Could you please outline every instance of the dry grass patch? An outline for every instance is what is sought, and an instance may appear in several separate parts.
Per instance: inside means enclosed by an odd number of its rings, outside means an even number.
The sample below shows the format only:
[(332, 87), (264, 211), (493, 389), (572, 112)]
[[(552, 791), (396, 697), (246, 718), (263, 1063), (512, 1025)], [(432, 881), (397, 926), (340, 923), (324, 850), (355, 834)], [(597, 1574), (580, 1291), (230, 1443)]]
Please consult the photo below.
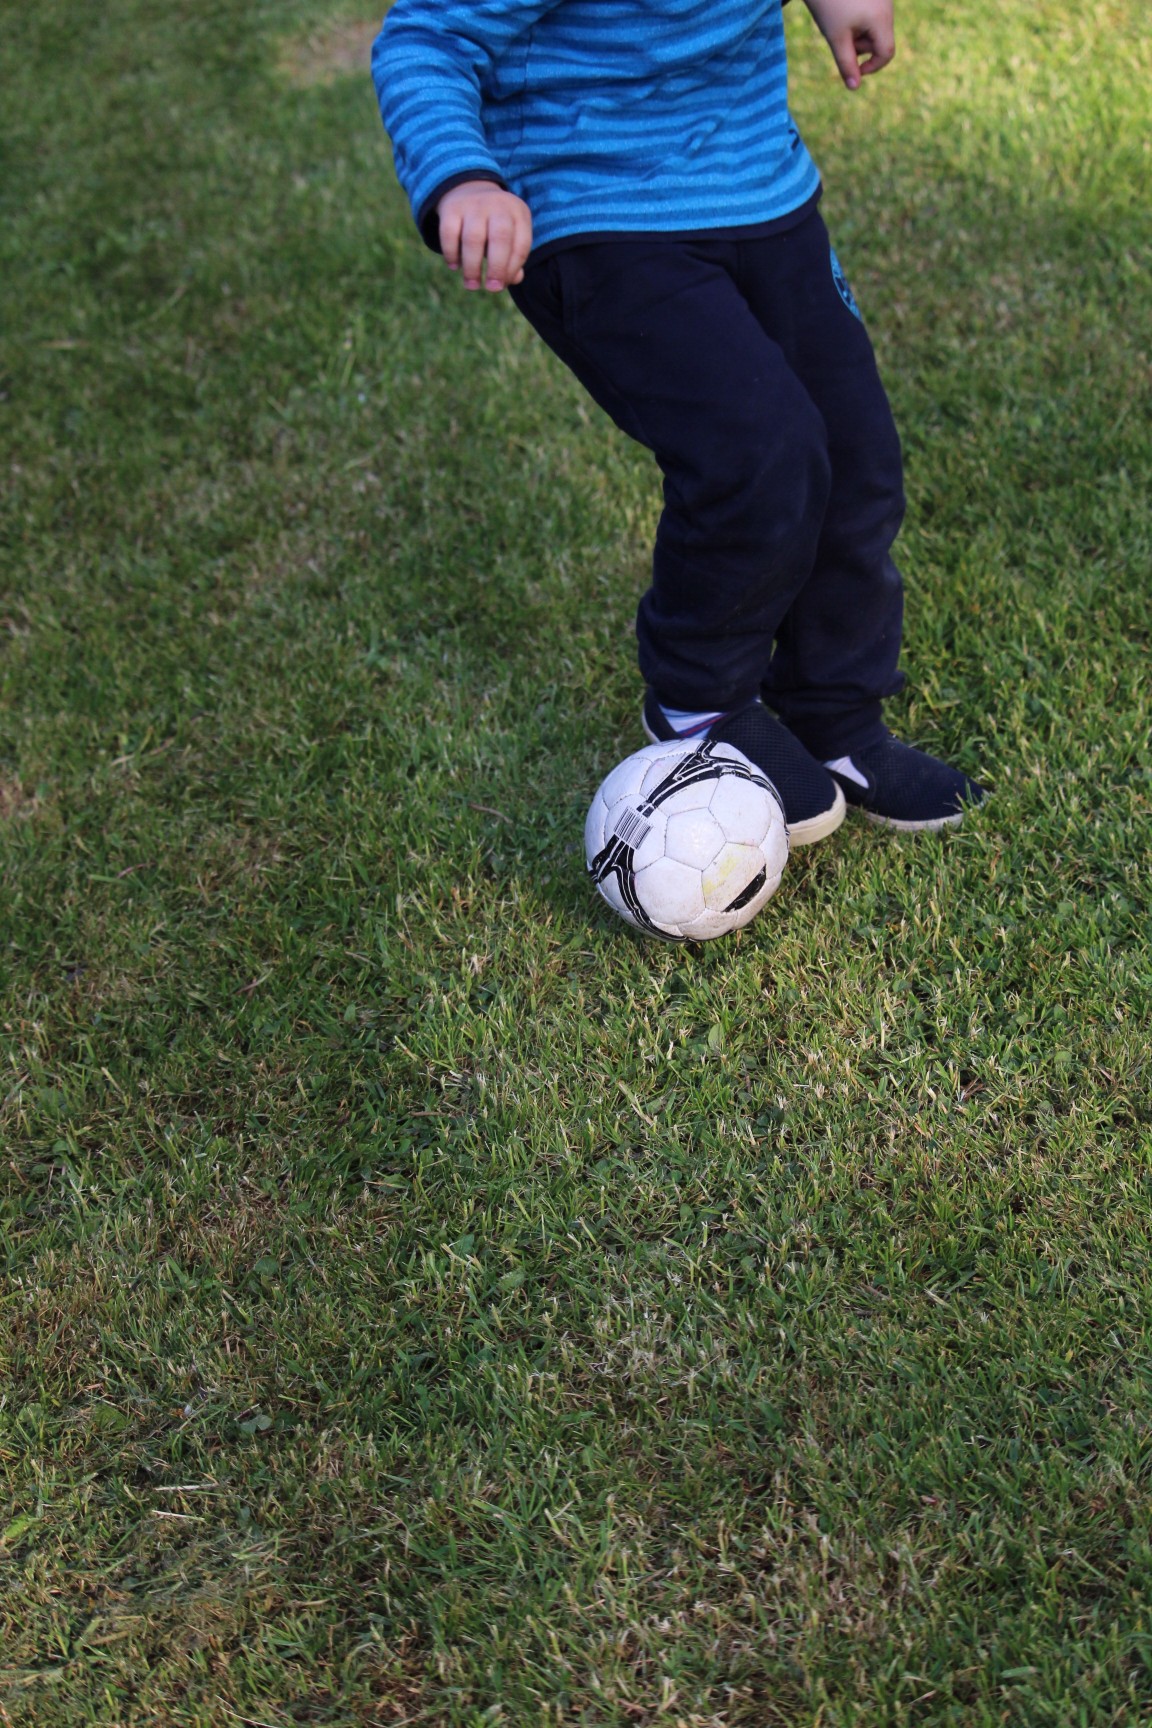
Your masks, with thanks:
[(342, 77), (367, 73), (370, 61), (371, 46), (380, 28), (379, 16), (367, 20), (360, 18), (328, 21), (318, 27), (288, 39), (281, 45), (277, 60), (278, 71), (292, 85), (303, 88), (329, 84)]
[(31, 817), (39, 807), (40, 801), (38, 795), (29, 793), (15, 777), (0, 773), (0, 821)]

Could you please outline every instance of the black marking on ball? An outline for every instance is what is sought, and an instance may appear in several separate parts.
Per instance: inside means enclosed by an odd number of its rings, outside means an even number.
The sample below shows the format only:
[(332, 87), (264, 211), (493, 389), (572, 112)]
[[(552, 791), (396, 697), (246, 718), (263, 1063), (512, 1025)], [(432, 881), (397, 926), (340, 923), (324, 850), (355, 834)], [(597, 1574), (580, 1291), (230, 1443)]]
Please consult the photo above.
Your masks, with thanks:
[(754, 899), (764, 885), (767, 879), (767, 867), (763, 865), (758, 874), (732, 902), (724, 909), (727, 914), (743, 909)]
[(704, 780), (733, 777), (768, 787), (778, 797), (770, 782), (752, 763), (718, 755), (718, 746), (714, 740), (706, 740), (691, 754), (681, 759), (636, 808), (643, 814), (648, 815), (685, 786), (692, 785)]
[(610, 876), (616, 876), (622, 898), (629, 912), (640, 926), (655, 934), (666, 934), (651, 918), (641, 903), (636, 892), (634, 864), (635, 848), (613, 835), (588, 866), (589, 875), (598, 887)]

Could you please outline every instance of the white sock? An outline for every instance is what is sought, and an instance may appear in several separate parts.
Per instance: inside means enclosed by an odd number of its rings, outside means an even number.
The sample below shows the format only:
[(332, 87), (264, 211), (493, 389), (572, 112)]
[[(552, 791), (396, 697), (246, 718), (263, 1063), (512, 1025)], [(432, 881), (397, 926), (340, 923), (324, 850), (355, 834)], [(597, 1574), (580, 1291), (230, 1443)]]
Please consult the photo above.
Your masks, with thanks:
[(827, 761), (823, 764), (828, 770), (836, 773), (867, 790), (869, 783), (867, 779), (854, 764), (850, 756), (843, 756), (833, 760)]
[(661, 705), (660, 711), (665, 720), (679, 737), (690, 737), (707, 732), (714, 723), (722, 717), (723, 711), (683, 711)]

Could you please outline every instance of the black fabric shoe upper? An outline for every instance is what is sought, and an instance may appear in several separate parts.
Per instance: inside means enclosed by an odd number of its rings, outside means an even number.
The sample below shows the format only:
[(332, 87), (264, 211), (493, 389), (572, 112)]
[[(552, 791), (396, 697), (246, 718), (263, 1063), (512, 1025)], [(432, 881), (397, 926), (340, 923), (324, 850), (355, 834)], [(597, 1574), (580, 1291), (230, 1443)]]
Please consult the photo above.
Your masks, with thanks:
[(848, 803), (883, 821), (926, 825), (956, 821), (965, 807), (980, 803), (986, 795), (985, 789), (955, 768), (926, 753), (887, 735), (880, 742), (851, 753), (850, 761), (868, 780), (867, 788), (859, 785), (845, 773), (831, 770), (841, 786)]
[[(709, 739), (734, 745), (767, 776), (779, 793), (789, 827), (828, 814), (837, 804), (836, 784), (829, 772), (805, 750), (798, 740), (756, 700), (745, 707), (722, 716), (707, 732)], [(645, 720), (651, 733), (660, 741), (678, 736), (665, 719), (655, 697), (649, 691), (645, 704)]]

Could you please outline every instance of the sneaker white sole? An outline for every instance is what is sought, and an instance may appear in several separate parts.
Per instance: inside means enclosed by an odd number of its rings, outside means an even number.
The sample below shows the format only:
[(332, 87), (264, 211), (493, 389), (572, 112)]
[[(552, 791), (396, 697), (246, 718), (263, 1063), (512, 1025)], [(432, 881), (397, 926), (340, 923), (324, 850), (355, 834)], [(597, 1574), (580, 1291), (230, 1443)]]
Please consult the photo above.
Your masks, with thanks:
[(873, 825), (897, 831), (910, 833), (919, 832), (936, 831), (946, 828), (960, 826), (963, 820), (963, 812), (938, 819), (915, 821), (890, 818), (856, 807), (860, 815)]
[(847, 812), (847, 804), (841, 789), (836, 786), (836, 802), (826, 811), (788, 827), (790, 847), (802, 846), (818, 842), (835, 832), (845, 820)]
[[(798, 823), (788, 825), (789, 848), (813, 844), (831, 835), (843, 824), (847, 813), (847, 804), (840, 786), (833, 780), (835, 800), (828, 809)], [(642, 713), (641, 719), (643, 732), (651, 743), (666, 742), (657, 738)]]

